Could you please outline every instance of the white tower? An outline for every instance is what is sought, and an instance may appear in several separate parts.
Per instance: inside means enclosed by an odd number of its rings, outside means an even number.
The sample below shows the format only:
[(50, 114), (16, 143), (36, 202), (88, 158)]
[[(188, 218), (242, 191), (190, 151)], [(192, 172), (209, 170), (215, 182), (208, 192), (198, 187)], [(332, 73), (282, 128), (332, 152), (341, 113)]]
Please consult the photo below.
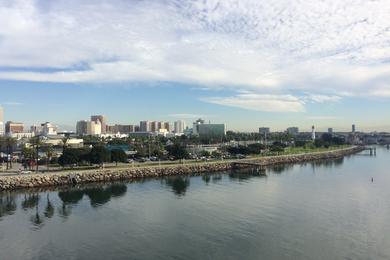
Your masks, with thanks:
[(314, 124), (312, 127), (311, 137), (313, 141), (316, 139), (315, 128)]

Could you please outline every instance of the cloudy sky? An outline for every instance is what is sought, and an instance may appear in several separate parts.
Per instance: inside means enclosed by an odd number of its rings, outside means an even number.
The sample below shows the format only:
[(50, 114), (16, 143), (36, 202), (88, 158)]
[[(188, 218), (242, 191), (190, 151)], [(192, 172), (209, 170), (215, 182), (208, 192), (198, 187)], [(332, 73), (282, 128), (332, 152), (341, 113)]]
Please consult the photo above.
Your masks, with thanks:
[(277, 130), (293, 125), (308, 130), (314, 123), (320, 130), (329, 127), (346, 131), (353, 122), (362, 130), (390, 130), (390, 0), (353, 1), (343, 0), (312, 1), (284, 0), (154, 0), (131, 0), (125, 1), (105, 0), (0, 0), (0, 103), (4, 109), (6, 120), (22, 121), (27, 124), (50, 121), (60, 125), (74, 126), (76, 120), (85, 119), (91, 114), (102, 113), (107, 115), (111, 123), (135, 123), (142, 119), (157, 120), (169, 120), (184, 119), (190, 122), (197, 116), (213, 122), (226, 122), (229, 129), (247, 131), (265, 125)]

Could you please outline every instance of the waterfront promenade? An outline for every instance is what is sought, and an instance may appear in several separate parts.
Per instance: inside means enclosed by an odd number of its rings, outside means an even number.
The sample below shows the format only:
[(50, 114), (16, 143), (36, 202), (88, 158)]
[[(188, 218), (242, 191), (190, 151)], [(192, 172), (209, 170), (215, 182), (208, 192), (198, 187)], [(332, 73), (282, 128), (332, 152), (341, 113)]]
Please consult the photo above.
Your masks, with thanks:
[[(130, 166), (121, 168), (106, 168), (86, 170), (70, 170), (58, 172), (38, 173), (34, 173), (22, 175), (4, 176), (0, 176), (0, 190), (10, 190), (26, 188), (53, 186), (97, 182), (106, 182), (120, 180), (145, 178), (150, 177), (159, 177), (177, 175), (191, 175), (201, 174), (207, 172), (211, 172), (231, 170), (234, 166), (237, 160), (226, 160), (224, 161), (200, 162), (195, 162), (166, 165), (151, 165), (135, 167)], [(264, 166), (289, 163), (298, 163), (308, 161), (334, 159), (362, 151), (365, 147), (351, 147), (321, 152), (306, 153), (287, 155), (258, 157), (240, 160), (242, 162), (252, 162)], [(248, 168), (251, 164), (241, 164), (239, 168)]]

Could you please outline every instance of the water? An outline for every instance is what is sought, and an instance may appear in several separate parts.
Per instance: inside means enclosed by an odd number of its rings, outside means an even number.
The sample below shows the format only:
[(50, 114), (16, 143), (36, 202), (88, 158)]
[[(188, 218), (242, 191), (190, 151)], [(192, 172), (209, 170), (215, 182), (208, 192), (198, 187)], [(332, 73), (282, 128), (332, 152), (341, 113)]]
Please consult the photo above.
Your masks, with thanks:
[(122, 183), (90, 185), (70, 188), (65, 187), (49, 190), (0, 193), (0, 259), (189, 259), (390, 259), (390, 176), (389, 167), (390, 151), (378, 147), (377, 157), (371, 157), (364, 153), (333, 161), (276, 167), (268, 170), (268, 177), (253, 176), (250, 170), (238, 173), (224, 173), (193, 177), (179, 177)]

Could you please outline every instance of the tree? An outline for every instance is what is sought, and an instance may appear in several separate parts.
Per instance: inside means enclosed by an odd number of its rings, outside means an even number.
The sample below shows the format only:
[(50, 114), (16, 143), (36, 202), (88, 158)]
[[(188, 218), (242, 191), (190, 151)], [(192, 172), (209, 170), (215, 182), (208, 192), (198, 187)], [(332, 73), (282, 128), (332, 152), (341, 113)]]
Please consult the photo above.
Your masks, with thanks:
[(111, 161), (116, 163), (117, 166), (118, 162), (126, 162), (127, 158), (127, 156), (125, 152), (121, 149), (113, 149), (111, 152)]
[(43, 149), (46, 154), (46, 163), (47, 171), (49, 171), (49, 164), (51, 159), (54, 154), (54, 150), (52, 145), (50, 144), (46, 144), (42, 147)]
[(188, 153), (184, 145), (182, 145), (179, 143), (175, 143), (175, 144), (167, 146), (166, 149), (167, 150), (169, 155), (172, 156), (177, 159), (183, 159), (188, 157)]
[(101, 165), (105, 162), (109, 162), (110, 160), (111, 155), (108, 149), (107, 150), (104, 146), (98, 145), (96, 146), (94, 146), (89, 154), (89, 159), (90, 163), (96, 164), (100, 164)]
[(77, 164), (80, 160), (80, 151), (79, 153), (78, 149), (74, 149), (66, 148), (63, 152), (59, 159), (59, 164), (64, 167), (68, 165), (72, 165)]
[(32, 138), (31, 137), (30, 143), (31, 141), (32, 146), (35, 151), (35, 153), (36, 159), (35, 157), (36, 163), (36, 172), (38, 172), (39, 168), (38, 164), (39, 158), (39, 148), (41, 147), (42, 143), (39, 137), (40, 136), (36, 136)]

